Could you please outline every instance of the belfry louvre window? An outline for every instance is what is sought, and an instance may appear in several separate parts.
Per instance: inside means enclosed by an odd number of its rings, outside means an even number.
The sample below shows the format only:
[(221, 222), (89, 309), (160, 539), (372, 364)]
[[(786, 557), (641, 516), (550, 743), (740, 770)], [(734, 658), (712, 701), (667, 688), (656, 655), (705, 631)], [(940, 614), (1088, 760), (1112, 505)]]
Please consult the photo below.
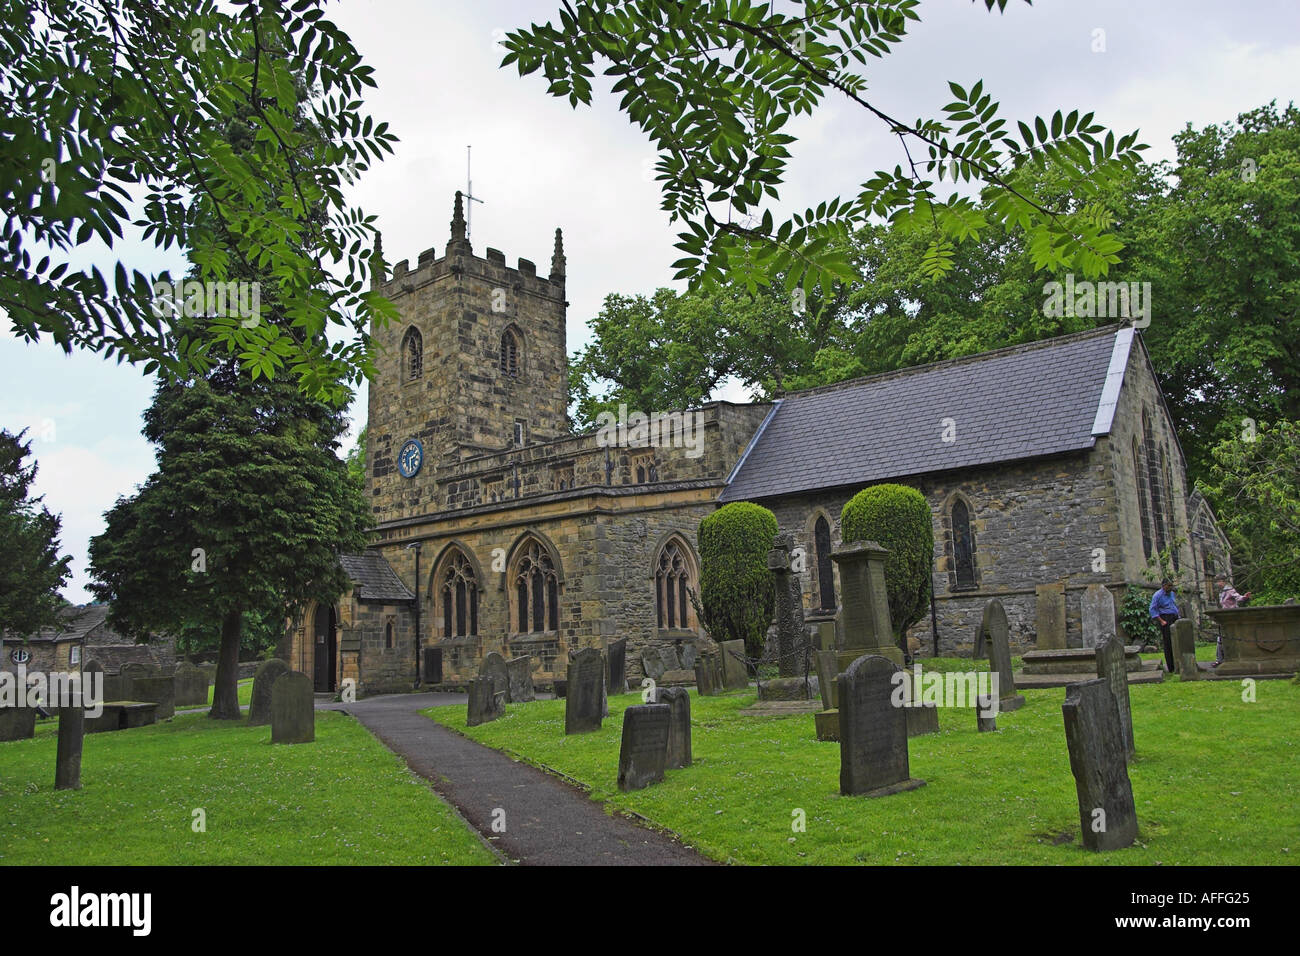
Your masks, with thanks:
[(422, 377), (423, 365), (422, 336), (416, 328), (412, 327), (405, 332), (402, 344), (403, 380), (408, 381)]
[(446, 559), (440, 577), (440, 600), (442, 605), (443, 637), (460, 637), (477, 635), (478, 625), (478, 584), (472, 564), (462, 552), (456, 550)]
[(520, 372), (519, 351), (518, 339), (512, 330), (507, 329), (501, 337), (499, 370), (510, 377), (518, 377)]
[(694, 589), (692, 565), (682, 542), (674, 537), (665, 543), (658, 556), (655, 575), (657, 624), (660, 629), (692, 629), (694, 625), (690, 594)]
[(558, 630), (559, 615), (558, 594), (558, 574), (550, 555), (540, 542), (531, 539), (521, 550), (510, 579), (515, 593), (512, 610), (515, 633), (536, 633)]

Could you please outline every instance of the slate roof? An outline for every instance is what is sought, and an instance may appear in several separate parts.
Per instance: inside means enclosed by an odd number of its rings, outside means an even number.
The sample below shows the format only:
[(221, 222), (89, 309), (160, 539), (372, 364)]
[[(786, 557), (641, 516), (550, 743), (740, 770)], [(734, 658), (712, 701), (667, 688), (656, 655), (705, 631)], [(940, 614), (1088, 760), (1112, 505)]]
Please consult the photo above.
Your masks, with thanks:
[[(1098, 413), (1118, 337), (1132, 332), (1110, 327), (791, 394), (774, 408), (732, 475), (719, 501), (753, 500), (780, 495), (866, 483), (1092, 448), (1095, 442), (1094, 421), (1107, 434), (1110, 417)], [(944, 418), (953, 420), (957, 440), (943, 443)]]
[(345, 572), (354, 583), (356, 596), (362, 600), (383, 601), (393, 603), (414, 600), (414, 595), (382, 556), (374, 552), (357, 555), (340, 555), (340, 561)]

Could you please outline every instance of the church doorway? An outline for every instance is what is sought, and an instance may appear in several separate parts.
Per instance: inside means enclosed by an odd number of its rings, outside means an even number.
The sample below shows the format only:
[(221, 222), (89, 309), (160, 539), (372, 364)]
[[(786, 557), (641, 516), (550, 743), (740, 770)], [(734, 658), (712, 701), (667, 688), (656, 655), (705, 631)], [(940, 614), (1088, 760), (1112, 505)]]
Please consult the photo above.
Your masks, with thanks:
[(335, 610), (332, 605), (318, 605), (313, 621), (312, 636), (314, 647), (314, 681), (315, 691), (323, 693), (336, 691), (337, 665), (337, 622)]

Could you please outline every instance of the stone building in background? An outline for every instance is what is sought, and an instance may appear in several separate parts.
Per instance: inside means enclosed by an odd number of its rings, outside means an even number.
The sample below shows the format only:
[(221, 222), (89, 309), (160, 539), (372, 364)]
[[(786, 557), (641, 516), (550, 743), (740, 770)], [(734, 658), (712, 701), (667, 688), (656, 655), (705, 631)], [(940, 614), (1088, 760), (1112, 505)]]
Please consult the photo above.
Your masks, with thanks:
[[(628, 637), (629, 672), (638, 677), (640, 649), (704, 639), (690, 598), (700, 576), (695, 536), (700, 519), (727, 501), (749, 499), (769, 506), (803, 549), (805, 608), (833, 613), (837, 590), (829, 551), (839, 543), (839, 509), (861, 487), (888, 479), (914, 485), (926, 494), (935, 516), (936, 623), (941, 654), (970, 649), (985, 601), (1002, 597), (1020, 645), (1033, 646), (1038, 591), (1059, 588), (1066, 606), (1067, 640), (1079, 644), (1079, 592), (1090, 583), (1105, 583), (1121, 598), (1125, 582), (1148, 582), (1147, 556), (1172, 545), (1180, 573), (1228, 563), (1226, 548), (1203, 501), (1189, 520), (1182, 454), (1139, 336), (1130, 328), (1114, 327), (789, 395), (772, 404), (714, 402), (685, 411), (633, 410), (601, 431), (572, 436), (567, 420), (566, 263), (558, 228), (548, 275), (524, 258), (511, 267), (498, 249), (473, 254), (458, 193), (448, 244), (374, 277), (372, 286), (394, 303), (402, 319), (372, 332), (378, 355), (369, 391), (366, 494), (378, 527), (368, 553), (342, 558), (354, 586), (335, 606), (310, 607), (290, 627), (281, 653), (327, 692), (353, 678), (361, 695), (409, 689), (417, 678), (433, 679), (425, 649), (438, 651), (444, 681), (472, 677), (486, 653), (532, 657), (539, 681), (563, 674), (569, 651)], [(934, 643), (928, 618), (913, 630), (927, 651)]]

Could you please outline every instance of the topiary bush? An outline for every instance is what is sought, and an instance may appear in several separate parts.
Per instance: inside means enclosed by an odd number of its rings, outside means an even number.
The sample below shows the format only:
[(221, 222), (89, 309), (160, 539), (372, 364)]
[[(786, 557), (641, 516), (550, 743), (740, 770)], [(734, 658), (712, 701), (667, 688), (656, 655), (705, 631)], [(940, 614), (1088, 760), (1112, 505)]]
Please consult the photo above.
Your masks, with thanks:
[(726, 505), (701, 520), (696, 537), (701, 562), (699, 614), (703, 625), (715, 641), (743, 639), (748, 657), (755, 658), (761, 655), (768, 627), (774, 616), (774, 574), (767, 567), (767, 557), (778, 529), (776, 518), (769, 509), (750, 502), (736, 502)]
[(841, 518), (842, 541), (846, 544), (871, 540), (890, 551), (885, 562), (885, 574), (891, 623), (897, 638), (926, 614), (931, 591), (931, 573), (934, 543), (931, 511), (925, 497), (916, 489), (896, 484), (882, 484), (867, 487), (855, 495), (843, 508)]

